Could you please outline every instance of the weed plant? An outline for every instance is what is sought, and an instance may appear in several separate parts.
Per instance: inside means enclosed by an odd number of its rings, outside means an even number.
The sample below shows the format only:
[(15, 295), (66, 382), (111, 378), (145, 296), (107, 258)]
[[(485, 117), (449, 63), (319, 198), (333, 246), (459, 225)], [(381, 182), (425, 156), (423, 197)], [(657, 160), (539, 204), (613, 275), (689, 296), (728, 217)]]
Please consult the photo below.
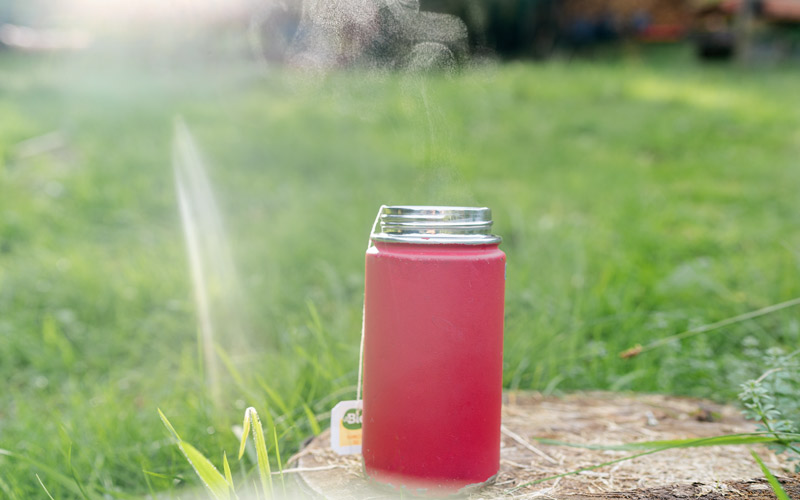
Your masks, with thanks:
[[(746, 417), (758, 422), (758, 430), (765, 432), (777, 437), (787, 434), (800, 434), (800, 401), (797, 396), (800, 392), (800, 350), (787, 354), (780, 348), (772, 348), (767, 351), (763, 358), (763, 366), (768, 368), (762, 375), (743, 384), (739, 398), (745, 408)], [(800, 472), (800, 442), (796, 439), (784, 439), (769, 446), (779, 453), (787, 453), (789, 461), (796, 461), (795, 472)]]

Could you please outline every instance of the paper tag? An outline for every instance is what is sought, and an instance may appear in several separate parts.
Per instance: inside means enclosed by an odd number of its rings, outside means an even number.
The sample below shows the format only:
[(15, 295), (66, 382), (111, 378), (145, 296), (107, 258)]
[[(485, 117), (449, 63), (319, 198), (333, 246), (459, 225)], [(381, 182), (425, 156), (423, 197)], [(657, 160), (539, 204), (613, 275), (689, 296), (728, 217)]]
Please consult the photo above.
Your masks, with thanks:
[(361, 453), (362, 447), (362, 428), (361, 401), (352, 400), (339, 402), (331, 411), (331, 447), (337, 454), (344, 455)]

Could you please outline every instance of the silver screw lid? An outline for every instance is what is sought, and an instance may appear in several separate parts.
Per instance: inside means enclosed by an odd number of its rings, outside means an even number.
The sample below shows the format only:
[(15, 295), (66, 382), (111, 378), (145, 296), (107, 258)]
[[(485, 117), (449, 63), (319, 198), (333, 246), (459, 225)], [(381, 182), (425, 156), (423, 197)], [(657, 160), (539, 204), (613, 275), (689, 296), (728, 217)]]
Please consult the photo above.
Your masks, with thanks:
[(476, 245), (501, 243), (501, 237), (491, 234), (492, 219), (490, 208), (480, 207), (422, 206), (398, 206), (383, 206), (379, 218), (381, 232), (371, 234), (372, 241), (426, 244), (461, 244)]

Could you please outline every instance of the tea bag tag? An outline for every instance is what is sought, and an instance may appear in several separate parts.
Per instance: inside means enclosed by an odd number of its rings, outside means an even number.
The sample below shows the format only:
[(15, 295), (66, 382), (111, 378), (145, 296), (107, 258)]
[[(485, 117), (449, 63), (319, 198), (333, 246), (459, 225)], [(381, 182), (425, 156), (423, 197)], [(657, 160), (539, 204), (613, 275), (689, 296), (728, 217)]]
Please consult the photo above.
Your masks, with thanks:
[(362, 447), (362, 402), (354, 400), (340, 402), (331, 410), (331, 448), (339, 455), (357, 454), (361, 453)]

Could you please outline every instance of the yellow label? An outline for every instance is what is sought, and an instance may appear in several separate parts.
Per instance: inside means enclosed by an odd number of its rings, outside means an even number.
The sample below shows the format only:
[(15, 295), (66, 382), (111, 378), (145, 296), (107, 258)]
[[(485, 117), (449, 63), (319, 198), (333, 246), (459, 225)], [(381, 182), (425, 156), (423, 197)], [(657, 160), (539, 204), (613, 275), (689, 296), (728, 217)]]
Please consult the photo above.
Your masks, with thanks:
[(339, 441), (339, 445), (343, 447), (346, 446), (360, 446), (362, 443), (362, 433), (361, 428), (352, 430), (345, 427), (343, 422), (340, 422)]

